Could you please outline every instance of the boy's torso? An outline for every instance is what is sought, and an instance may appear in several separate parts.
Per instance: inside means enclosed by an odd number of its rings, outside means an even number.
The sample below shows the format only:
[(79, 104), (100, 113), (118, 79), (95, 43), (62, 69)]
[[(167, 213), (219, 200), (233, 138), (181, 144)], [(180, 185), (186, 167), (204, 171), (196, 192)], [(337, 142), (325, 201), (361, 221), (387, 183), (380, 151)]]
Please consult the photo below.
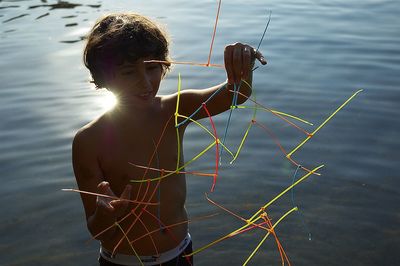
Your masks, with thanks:
[[(186, 182), (184, 174), (176, 174), (160, 179), (161, 171), (142, 168), (147, 166), (155, 169), (176, 170), (178, 157), (181, 165), (183, 165), (182, 150), (178, 151), (178, 141), (180, 145), (183, 135), (183, 128), (179, 131), (180, 139), (178, 140), (171, 108), (156, 107), (149, 109), (147, 113), (138, 117), (134, 114), (128, 119), (118, 119), (116, 114), (112, 112), (106, 114), (95, 122), (98, 134), (97, 152), (99, 165), (102, 171), (105, 181), (109, 182), (112, 189), (116, 195), (120, 195), (128, 183), (133, 185), (132, 199), (144, 202), (160, 203), (157, 205), (151, 205), (141, 204), (133, 205), (134, 214), (119, 224), (126, 231), (134, 224), (128, 234), (128, 238), (132, 241), (138, 239), (133, 245), (136, 251), (141, 255), (152, 255), (172, 249), (187, 235), (187, 224), (182, 222), (188, 220), (184, 206), (186, 195)], [(124, 237), (122, 231), (113, 239), (102, 244), (109, 250), (112, 250), (118, 241)], [(132, 254), (132, 249), (125, 239), (116, 252), (127, 254)], [(137, 182), (130, 181), (141, 181), (149, 179), (153, 181)], [(141, 237), (152, 232), (151, 236)], [(164, 225), (166, 229), (160, 230)], [(167, 227), (179, 223), (179, 225)]]

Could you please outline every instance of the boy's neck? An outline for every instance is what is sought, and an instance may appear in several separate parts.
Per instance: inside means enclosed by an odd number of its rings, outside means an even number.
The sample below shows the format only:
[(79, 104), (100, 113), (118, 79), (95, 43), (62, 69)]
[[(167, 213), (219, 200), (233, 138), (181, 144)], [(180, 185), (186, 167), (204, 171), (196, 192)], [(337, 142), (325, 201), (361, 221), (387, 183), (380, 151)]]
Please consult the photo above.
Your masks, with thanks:
[(122, 102), (118, 102), (117, 104), (109, 113), (113, 120), (124, 122), (141, 121), (145, 119), (149, 119), (151, 116), (153, 112), (153, 105), (140, 106), (129, 104), (130, 103), (126, 103)]

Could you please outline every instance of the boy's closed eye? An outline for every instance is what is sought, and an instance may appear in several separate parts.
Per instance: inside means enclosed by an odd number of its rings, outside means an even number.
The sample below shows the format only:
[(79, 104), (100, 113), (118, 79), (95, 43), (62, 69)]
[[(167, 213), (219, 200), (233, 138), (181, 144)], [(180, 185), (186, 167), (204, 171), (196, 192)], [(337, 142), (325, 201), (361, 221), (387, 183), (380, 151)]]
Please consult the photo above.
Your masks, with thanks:
[(155, 70), (157, 70), (161, 68), (161, 65), (158, 63), (146, 63), (146, 69), (150, 71)]
[(129, 69), (121, 71), (121, 75), (125, 76), (134, 74), (135, 72), (135, 70), (133, 69)]
[(124, 66), (120, 68), (120, 71), (121, 75), (125, 76), (135, 74), (137, 71), (137, 66), (135, 65), (126, 65), (128, 66)]

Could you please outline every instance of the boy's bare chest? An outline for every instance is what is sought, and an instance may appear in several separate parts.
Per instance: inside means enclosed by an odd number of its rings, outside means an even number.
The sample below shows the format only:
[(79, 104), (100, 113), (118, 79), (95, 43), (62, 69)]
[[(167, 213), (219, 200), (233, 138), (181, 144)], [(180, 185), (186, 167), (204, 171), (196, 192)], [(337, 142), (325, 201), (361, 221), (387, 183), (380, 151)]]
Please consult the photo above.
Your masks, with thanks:
[[(117, 179), (125, 183), (133, 179), (151, 178), (156, 177), (161, 173), (155, 169), (175, 169), (178, 156), (178, 141), (176, 131), (172, 124), (159, 126), (153, 125), (133, 124), (135, 125), (126, 125), (120, 128), (115, 128), (107, 134), (105, 141), (102, 144), (100, 156), (100, 164), (105, 177), (111, 181)], [(147, 167), (155, 168), (153, 170), (145, 169)]]

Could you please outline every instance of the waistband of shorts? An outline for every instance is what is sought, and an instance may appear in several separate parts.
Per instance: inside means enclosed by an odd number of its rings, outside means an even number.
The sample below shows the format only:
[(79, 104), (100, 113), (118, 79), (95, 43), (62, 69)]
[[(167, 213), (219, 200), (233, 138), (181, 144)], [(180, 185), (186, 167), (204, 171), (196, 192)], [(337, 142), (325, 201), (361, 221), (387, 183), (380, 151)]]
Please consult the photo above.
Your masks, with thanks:
[(143, 265), (148, 266), (160, 264), (168, 261), (173, 259), (179, 255), (184, 251), (191, 241), (191, 237), (189, 233), (187, 233), (186, 237), (173, 249), (164, 252), (157, 255), (149, 256), (141, 256), (137, 257), (133, 255), (128, 255), (116, 253), (116, 254), (112, 256), (112, 252), (108, 250), (101, 246), (100, 247), (100, 255), (106, 260), (113, 263), (128, 266), (136, 266)]

